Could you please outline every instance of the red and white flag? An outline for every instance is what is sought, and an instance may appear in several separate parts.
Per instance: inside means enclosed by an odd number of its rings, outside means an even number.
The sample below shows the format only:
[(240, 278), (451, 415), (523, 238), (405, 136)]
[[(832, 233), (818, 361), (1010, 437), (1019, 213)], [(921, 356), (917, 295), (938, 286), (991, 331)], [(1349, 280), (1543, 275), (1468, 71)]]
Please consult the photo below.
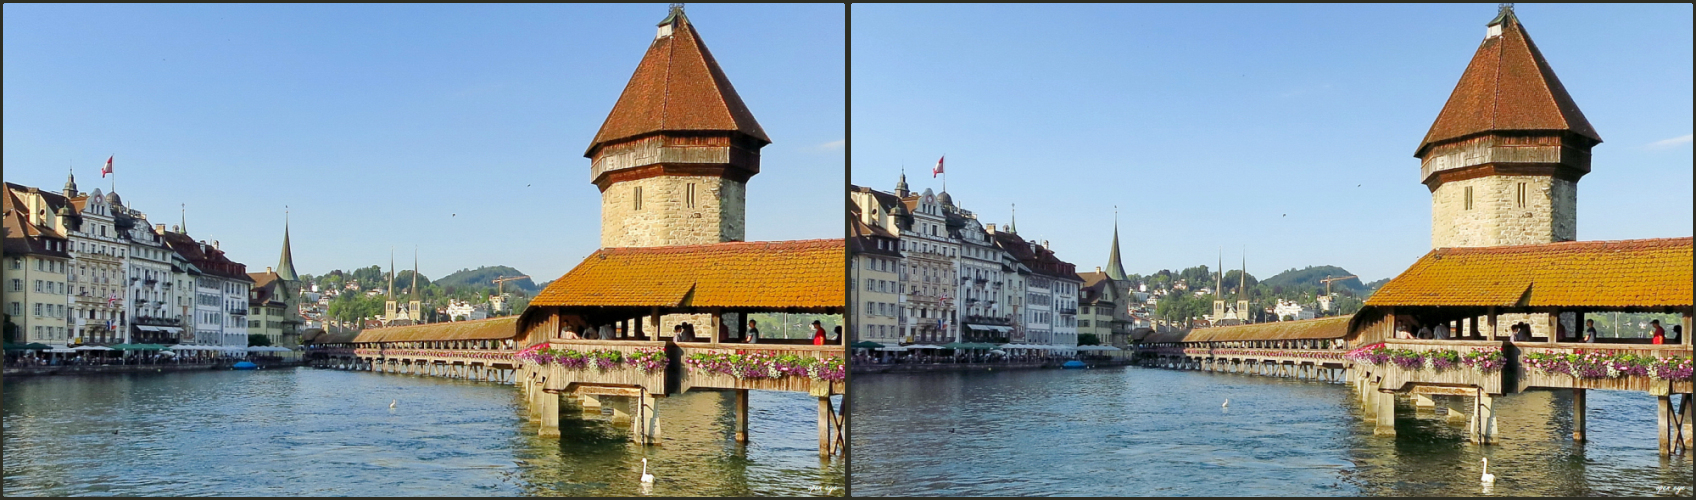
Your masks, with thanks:
[(116, 156), (114, 155), (108, 159), (108, 160), (102, 168), (101, 173), (103, 178), (108, 174), (113, 173), (113, 158)]
[(945, 156), (939, 158), (938, 162), (933, 169), (933, 178), (940, 173), (944, 173), (944, 162)]

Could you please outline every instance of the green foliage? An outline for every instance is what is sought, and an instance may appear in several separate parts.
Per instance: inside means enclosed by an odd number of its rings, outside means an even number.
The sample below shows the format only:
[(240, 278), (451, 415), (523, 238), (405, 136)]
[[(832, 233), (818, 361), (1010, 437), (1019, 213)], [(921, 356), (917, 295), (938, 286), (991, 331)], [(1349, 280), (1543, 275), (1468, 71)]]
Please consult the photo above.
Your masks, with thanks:
[(1085, 333), (1085, 334), (1078, 334), (1078, 345), (1082, 346), (1091, 345), (1100, 345), (1100, 341), (1097, 335)]
[[(1269, 286), (1280, 286), (1285, 288), (1312, 289), (1322, 294), (1325, 287), (1319, 280), (1324, 279), (1328, 276), (1348, 276), (1353, 274), (1339, 267), (1327, 265), (1323, 266), (1310, 266), (1301, 270), (1291, 269), (1269, 278), (1262, 282)], [(1346, 280), (1331, 283), (1332, 292), (1360, 293), (1368, 289), (1358, 278), (1351, 278)]]
[(272, 344), (270, 338), (263, 334), (248, 334), (248, 346), (253, 347), (271, 346)]
[[(443, 288), (466, 289), (497, 288), (491, 281), (501, 277), (508, 277), (521, 276), (525, 274), (513, 268), (505, 266), (485, 266), (475, 269), (464, 269), (441, 278), (436, 283)], [(504, 292), (510, 292), (518, 291), (533, 294), (541, 289), (529, 278), (504, 283)]]

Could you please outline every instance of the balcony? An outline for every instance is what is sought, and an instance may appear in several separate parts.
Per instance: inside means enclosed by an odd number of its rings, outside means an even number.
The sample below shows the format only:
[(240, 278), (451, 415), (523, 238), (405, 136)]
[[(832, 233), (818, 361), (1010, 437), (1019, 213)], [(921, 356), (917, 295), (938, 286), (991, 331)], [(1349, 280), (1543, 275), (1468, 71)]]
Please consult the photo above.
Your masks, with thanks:
[(1075, 315), (1078, 309), (1074, 308), (1061, 308), (1063, 309), (1058, 309), (1058, 313), (1064, 315)]
[(232, 315), (237, 315), (244, 316), (248, 315), (248, 309), (244, 308), (230, 308), (226, 311)]

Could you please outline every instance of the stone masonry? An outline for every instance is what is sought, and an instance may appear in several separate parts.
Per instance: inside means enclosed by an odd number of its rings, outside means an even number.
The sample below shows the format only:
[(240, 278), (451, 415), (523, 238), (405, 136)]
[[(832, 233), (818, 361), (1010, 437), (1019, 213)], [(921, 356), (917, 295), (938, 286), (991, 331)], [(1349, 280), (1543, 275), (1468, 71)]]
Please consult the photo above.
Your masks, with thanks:
[[(601, 247), (640, 247), (707, 244), (745, 240), (745, 202), (746, 188), (743, 183), (717, 176), (657, 176), (615, 183), (602, 193), (602, 214)], [(694, 204), (689, 206), (688, 192), (692, 184), (694, 191)], [(636, 208), (637, 191), (641, 192), (641, 207)]]
[[(1477, 247), (1532, 244), (1576, 240), (1576, 182), (1547, 176), (1497, 175), (1442, 183), (1432, 194), (1432, 247)], [(1472, 199), (1471, 209), (1467, 207), (1466, 198), (1469, 188)], [(1520, 193), (1523, 184), (1524, 204), (1520, 204)]]

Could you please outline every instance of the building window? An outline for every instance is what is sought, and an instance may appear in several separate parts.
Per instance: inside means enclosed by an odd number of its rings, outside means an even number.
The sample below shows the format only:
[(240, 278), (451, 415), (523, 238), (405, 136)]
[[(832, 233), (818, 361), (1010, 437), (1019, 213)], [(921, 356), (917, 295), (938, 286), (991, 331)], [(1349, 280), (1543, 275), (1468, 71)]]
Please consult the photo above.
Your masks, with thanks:
[(18, 292), (23, 291), (22, 284), (22, 279), (11, 279), (12, 284), (11, 291)]
[(1522, 182), (1517, 184), (1517, 204), (1519, 208), (1524, 208), (1526, 205), (1526, 183)]
[(687, 183), (686, 188), (686, 206), (693, 209), (696, 205), (696, 183)]
[(633, 189), (633, 194), (634, 210), (642, 210), (642, 186), (634, 186)]
[(1473, 210), (1473, 186), (1466, 186), (1464, 190), (1464, 204), (1465, 210)]

